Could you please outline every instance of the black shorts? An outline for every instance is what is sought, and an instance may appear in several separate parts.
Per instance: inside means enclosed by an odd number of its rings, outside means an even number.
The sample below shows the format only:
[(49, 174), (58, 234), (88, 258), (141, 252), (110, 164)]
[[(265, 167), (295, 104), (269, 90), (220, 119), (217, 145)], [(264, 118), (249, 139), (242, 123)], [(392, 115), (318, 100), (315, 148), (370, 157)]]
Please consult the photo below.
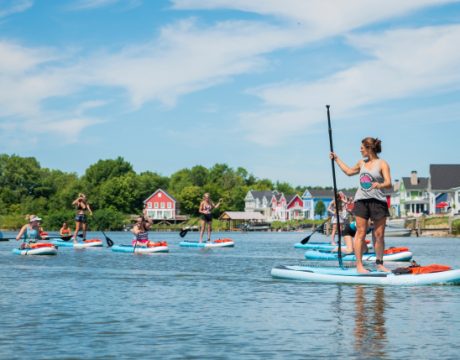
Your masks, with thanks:
[(347, 224), (344, 228), (341, 234), (343, 236), (349, 236), (354, 237), (356, 233), (356, 230), (353, 230), (350, 225), (351, 224)]
[(202, 214), (202, 220), (203, 220), (207, 223), (212, 222), (212, 215), (210, 214)]
[(387, 204), (385, 201), (381, 201), (376, 199), (365, 199), (356, 201), (354, 207), (353, 212), (355, 216), (366, 219), (370, 219), (373, 221), (377, 221), (383, 218), (390, 216)]
[(83, 214), (77, 214), (75, 218), (76, 223), (77, 222), (84, 223), (88, 222), (86, 220), (86, 216)]

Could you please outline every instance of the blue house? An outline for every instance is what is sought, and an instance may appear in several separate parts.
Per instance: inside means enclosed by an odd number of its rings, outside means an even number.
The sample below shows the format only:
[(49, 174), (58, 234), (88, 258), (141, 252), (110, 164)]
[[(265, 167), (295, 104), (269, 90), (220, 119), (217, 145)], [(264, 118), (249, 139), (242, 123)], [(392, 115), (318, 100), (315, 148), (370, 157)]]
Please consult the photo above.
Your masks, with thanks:
[[(304, 218), (313, 220), (314, 219), (319, 219), (320, 217), (324, 218), (328, 216), (327, 209), (334, 196), (333, 190), (313, 190), (315, 189), (310, 190), (306, 189), (302, 196), (303, 204)], [(315, 215), (315, 208), (319, 201), (323, 202), (325, 206), (325, 212), (321, 215)]]

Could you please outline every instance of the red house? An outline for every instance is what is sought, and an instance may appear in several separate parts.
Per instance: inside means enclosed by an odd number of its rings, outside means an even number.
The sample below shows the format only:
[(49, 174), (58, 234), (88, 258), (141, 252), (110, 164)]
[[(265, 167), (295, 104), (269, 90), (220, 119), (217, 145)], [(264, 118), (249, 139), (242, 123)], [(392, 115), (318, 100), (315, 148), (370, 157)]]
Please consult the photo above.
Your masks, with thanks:
[(304, 218), (303, 207), (303, 200), (297, 195), (289, 195), (285, 197), (287, 202), (286, 218), (287, 220), (302, 219)]
[(158, 189), (144, 201), (145, 207), (147, 210), (147, 214), (151, 219), (156, 220), (176, 220), (177, 216), (177, 211), (176, 200), (164, 190)]

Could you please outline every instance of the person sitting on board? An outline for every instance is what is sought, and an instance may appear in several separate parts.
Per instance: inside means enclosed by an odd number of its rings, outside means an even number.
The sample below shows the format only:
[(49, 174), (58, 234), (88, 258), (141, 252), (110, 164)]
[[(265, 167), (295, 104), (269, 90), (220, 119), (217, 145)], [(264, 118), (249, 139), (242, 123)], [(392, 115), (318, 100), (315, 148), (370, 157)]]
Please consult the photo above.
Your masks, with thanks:
[(388, 272), (389, 270), (383, 266), (383, 258), (385, 245), (384, 240), (384, 234), (386, 218), (390, 216), (386, 199), (382, 189), (391, 188), (391, 181), (390, 168), (388, 164), (385, 160), (379, 158), (378, 155), (381, 151), (381, 140), (367, 136), (361, 143), (360, 151), (363, 158), (352, 167), (347, 166), (335, 153), (330, 153), (330, 158), (334, 160), (345, 174), (349, 176), (359, 174), (359, 186), (355, 196), (354, 214), (356, 218), (357, 230), (354, 242), (354, 249), (356, 257), (356, 268), (359, 273), (365, 273), (370, 272), (363, 267), (362, 255), (369, 218), (374, 222), (375, 249), (377, 270)]
[(68, 226), (67, 222), (63, 222), (62, 227), (60, 229), (59, 234), (61, 238), (65, 238), (68, 239), (71, 237), (72, 232), (71, 230)]
[(331, 245), (336, 246), (335, 237), (337, 230), (337, 226), (336, 207), (336, 203), (338, 204), (339, 212), (339, 220), (341, 228), (346, 221), (348, 215), (345, 206), (346, 196), (341, 192), (339, 192), (338, 195), (339, 200), (337, 202), (333, 200), (330, 203), (327, 210), (329, 215), (331, 218), (332, 229), (331, 234)]
[(71, 203), (77, 208), (77, 213), (75, 218), (76, 226), (75, 231), (73, 237), (73, 242), (77, 244), (77, 236), (81, 228), (83, 232), (83, 240), (86, 240), (87, 222), (86, 212), (89, 212), (90, 215), (92, 215), (92, 211), (85, 194), (80, 193), (76, 199)]
[(131, 230), (131, 232), (135, 235), (135, 239), (132, 240), (132, 245), (136, 247), (147, 247), (149, 243), (148, 234), (149, 229), (150, 229), (152, 224), (152, 220), (147, 216), (146, 217), (144, 214), (136, 218), (136, 222)]
[[(356, 221), (352, 221), (352, 222), (346, 224), (343, 231), (342, 232), (343, 240), (344, 238), (345, 247), (342, 247), (341, 250), (344, 255), (353, 254), (354, 252), (353, 242), (355, 237), (357, 228), (356, 227)], [(366, 242), (363, 247), (363, 253), (368, 253), (369, 249)], [(373, 230), (372, 226), (367, 230), (367, 234), (373, 231)], [(338, 252), (338, 246), (331, 251), (334, 252)]]
[(40, 227), (39, 223), (42, 219), (34, 215), (27, 215), (28, 223), (23, 226), (16, 237), (16, 240), (19, 241), (22, 239), (23, 241), (20, 247), (21, 249), (30, 248), (30, 243), (35, 243), (39, 240), (41, 240), (40, 231)]
[(207, 226), (207, 242), (211, 242), (212, 222), (212, 210), (219, 207), (223, 199), (220, 199), (218, 203), (214, 204), (210, 198), (210, 193), (205, 193), (199, 207), (199, 212), (201, 215), (201, 227), (200, 234), (199, 243), (202, 243), (202, 240), (205, 229)]

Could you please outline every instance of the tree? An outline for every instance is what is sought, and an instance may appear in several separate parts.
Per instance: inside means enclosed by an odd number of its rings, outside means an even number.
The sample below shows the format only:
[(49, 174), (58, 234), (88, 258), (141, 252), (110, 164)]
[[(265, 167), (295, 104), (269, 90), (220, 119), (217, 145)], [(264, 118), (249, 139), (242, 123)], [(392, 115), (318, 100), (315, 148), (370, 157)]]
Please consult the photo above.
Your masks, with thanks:
[[(121, 157), (117, 157), (116, 159), (100, 160), (95, 164), (91, 165), (86, 171), (82, 179), (86, 186), (86, 188), (91, 190), (95, 189), (102, 183), (112, 178), (134, 173), (133, 169), (131, 164), (126, 161)], [(93, 191), (86, 191), (90, 193)]]
[(321, 220), (323, 215), (326, 210), (325, 204), (320, 200), (316, 203), (315, 208), (315, 210), (314, 211), (315, 215), (319, 215)]

